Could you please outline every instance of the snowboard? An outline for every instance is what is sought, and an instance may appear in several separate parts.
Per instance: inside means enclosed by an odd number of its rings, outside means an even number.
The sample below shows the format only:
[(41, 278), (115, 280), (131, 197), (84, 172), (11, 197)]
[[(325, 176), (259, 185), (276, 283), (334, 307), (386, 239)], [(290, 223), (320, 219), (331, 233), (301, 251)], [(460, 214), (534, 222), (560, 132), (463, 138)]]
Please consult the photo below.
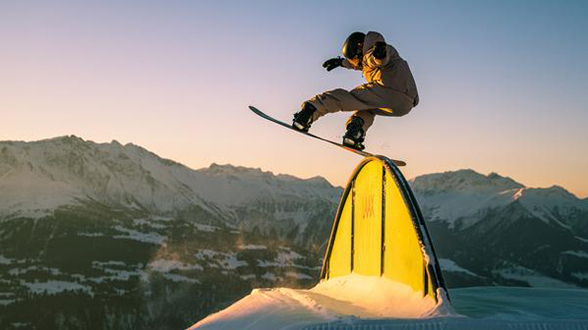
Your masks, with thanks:
[[(275, 123), (296, 132), (325, 142), (334, 145), (361, 156), (366, 157), (375, 157), (376, 155), (368, 152), (351, 148), (339, 143), (318, 136), (311, 133), (299, 131), (295, 129), (289, 124), (285, 123), (270, 116), (261, 111), (253, 106), (249, 106), (250, 110), (259, 116), (267, 120)], [(404, 161), (392, 159), (395, 165), (400, 166), (405, 166), (406, 164)]]

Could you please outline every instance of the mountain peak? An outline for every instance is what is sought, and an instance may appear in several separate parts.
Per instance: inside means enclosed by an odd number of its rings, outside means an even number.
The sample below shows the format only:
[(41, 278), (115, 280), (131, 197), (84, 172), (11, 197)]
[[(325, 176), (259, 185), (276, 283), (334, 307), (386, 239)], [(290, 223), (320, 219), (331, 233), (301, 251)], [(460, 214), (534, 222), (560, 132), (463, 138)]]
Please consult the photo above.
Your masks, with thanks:
[(558, 185), (553, 185), (550, 187), (546, 189), (551, 193), (567, 196), (571, 196), (576, 197), (575, 195), (571, 193), (563, 187)]
[(259, 176), (264, 175), (274, 176), (275, 175), (271, 172), (262, 171), (261, 168), (250, 168), (228, 164), (222, 164), (212, 163), (208, 168), (204, 168), (199, 170), (199, 171), (211, 174), (215, 174), (219, 175), (223, 174), (227, 175), (231, 175), (246, 174)]
[(501, 191), (524, 188), (524, 186), (508, 177), (504, 177), (494, 172), (487, 175), (481, 174), (471, 169), (463, 169), (465, 170), (450, 171), (419, 176), (411, 180), (412, 185), (416, 190), (425, 191), (433, 190), (438, 191), (459, 191), (473, 193), (485, 191)]
[(59, 136), (52, 138), (40, 140), (35, 142), (51, 141), (62, 142), (73, 142), (77, 141), (80, 142), (84, 142), (86, 141), (76, 135), (70, 134), (72, 135), (67, 135)]
[(278, 180), (292, 182), (298, 182), (308, 184), (317, 187), (322, 187), (331, 188), (333, 187), (324, 177), (318, 176), (306, 179), (302, 179), (288, 174), (275, 174), (270, 171), (265, 171), (260, 168), (250, 168), (241, 166), (237, 166), (229, 164), (222, 164), (212, 163), (209, 167), (198, 170), (200, 173), (222, 176), (236, 176), (240, 177), (245, 176), (255, 178), (261, 178), (265, 180)]
[(306, 180), (307, 182), (319, 185), (323, 185), (332, 186), (328, 180), (321, 176), (314, 176), (316, 177), (312, 177)]
[(583, 200), (578, 198), (578, 197), (559, 185), (554, 185), (548, 188), (528, 188), (524, 189), (522, 193), (522, 197), (536, 199), (545, 205), (549, 204), (558, 203), (563, 203), (570, 202), (574, 203), (581, 202)]
[(35, 141), (30, 142), (30, 143), (37, 144), (45, 144), (72, 145), (76, 145), (88, 143), (85, 140), (75, 135), (63, 135), (65, 136), (60, 136), (52, 138)]
[(508, 177), (502, 176), (494, 172), (486, 175), (468, 169), (464, 170), (424, 175), (415, 178), (411, 181), (411, 185), (416, 195), (421, 198), (424, 212), (428, 214), (429, 219), (446, 221), (452, 224), (458, 219), (462, 219), (462, 225), (469, 226), (482, 219), (487, 212), (508, 206), (515, 201), (531, 215), (546, 222), (556, 219), (558, 223), (567, 223), (571, 219), (588, 211), (588, 203), (578, 198), (560, 186), (553, 186), (549, 188), (528, 188)]
[(236, 205), (245, 205), (255, 200), (289, 203), (321, 200), (330, 205), (338, 200), (339, 190), (332, 187), (324, 178), (316, 177), (306, 180), (287, 175), (277, 175), (259, 168), (248, 168), (240, 166), (212, 164), (206, 169), (194, 170), (175, 162), (162, 158), (139, 146), (129, 143), (123, 145), (116, 140), (106, 143), (97, 143), (70, 135), (32, 142), (0, 142), (0, 211), (9, 216), (27, 209), (32, 211), (25, 214), (33, 217), (42, 216), (62, 205), (69, 205), (85, 199), (125, 207), (138, 207), (159, 212), (166, 212), (194, 205), (205, 208), (210, 208), (211, 212), (224, 212), (231, 213), (230, 208)]

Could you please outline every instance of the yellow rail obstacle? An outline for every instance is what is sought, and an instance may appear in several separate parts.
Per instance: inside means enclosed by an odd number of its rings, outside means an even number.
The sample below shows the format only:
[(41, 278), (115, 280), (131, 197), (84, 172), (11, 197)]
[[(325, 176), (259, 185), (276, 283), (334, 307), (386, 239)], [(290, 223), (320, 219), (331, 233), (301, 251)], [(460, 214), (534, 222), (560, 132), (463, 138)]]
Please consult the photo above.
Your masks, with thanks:
[(411, 287), (415, 292), (419, 292), (436, 300), (442, 299), (448, 302), (449, 298), (443, 278), (425, 222), (416, 200), (407, 182), (399, 170), (390, 159), (382, 156), (365, 158), (357, 167), (352, 175), (342, 196), (338, 211), (334, 222), (321, 273), (321, 281), (354, 274), (368, 276), (379, 276)]

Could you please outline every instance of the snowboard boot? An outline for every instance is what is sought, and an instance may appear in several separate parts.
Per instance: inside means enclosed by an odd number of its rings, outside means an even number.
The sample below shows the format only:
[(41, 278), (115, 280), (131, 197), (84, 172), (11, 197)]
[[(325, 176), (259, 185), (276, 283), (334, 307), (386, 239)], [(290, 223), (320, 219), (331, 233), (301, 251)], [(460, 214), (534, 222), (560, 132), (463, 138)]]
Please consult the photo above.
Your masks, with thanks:
[(347, 131), (343, 137), (343, 142), (342, 144), (353, 149), (362, 150), (366, 148), (363, 144), (365, 137), (365, 131), (363, 130), (364, 120), (359, 117), (353, 116), (348, 122), (346, 126)]
[(311, 103), (305, 102), (302, 106), (301, 111), (295, 113), (292, 125), (293, 128), (299, 131), (308, 132), (310, 128), (313, 121), (313, 115), (316, 109)]

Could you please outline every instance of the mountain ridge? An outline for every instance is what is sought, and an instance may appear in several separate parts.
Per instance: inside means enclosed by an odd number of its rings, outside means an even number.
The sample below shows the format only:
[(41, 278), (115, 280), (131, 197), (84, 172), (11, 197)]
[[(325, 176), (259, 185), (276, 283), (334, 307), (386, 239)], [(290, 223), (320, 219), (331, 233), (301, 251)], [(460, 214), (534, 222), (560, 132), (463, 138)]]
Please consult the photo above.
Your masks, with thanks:
[[(87, 315), (100, 315), (113, 322), (102, 328), (156, 328), (163, 323), (180, 329), (242, 297), (256, 287), (307, 287), (317, 281), (323, 255), (343, 189), (332, 185), (322, 177), (304, 179), (241, 166), (212, 164), (208, 167), (195, 170), (132, 144), (88, 142), (74, 135), (38, 142), (0, 142), (0, 314), (13, 317), (0, 320), (0, 328), (15, 322), (45, 328), (48, 322), (34, 323), (30, 318), (49, 320), (58, 328), (64, 325), (95, 324)], [(449, 288), (484, 285), (588, 287), (588, 217), (582, 200), (560, 187), (528, 188), (510, 178), (493, 173), (483, 175), (470, 169), (415, 177), (410, 184), (422, 210)]]
[[(89, 146), (119, 149), (130, 151), (137, 151), (154, 157), (166, 165), (175, 165), (195, 172), (216, 173), (222, 172), (240, 174), (255, 174), (272, 176), (278, 178), (300, 180), (311, 182), (317, 182), (332, 187), (336, 187), (323, 177), (319, 176), (304, 179), (293, 175), (280, 173), (276, 174), (270, 171), (265, 171), (260, 168), (251, 168), (229, 164), (219, 164), (214, 162), (207, 167), (196, 169), (170, 159), (164, 158), (140, 146), (130, 142), (123, 145), (114, 139), (110, 142), (99, 143), (89, 140), (85, 140), (74, 135), (65, 135), (51, 138), (33, 141), (10, 140), (0, 141), (0, 147), (4, 144), (13, 145), (17, 145), (21, 144), (28, 145), (52, 143), (63, 143), (73, 145), (89, 147)], [(540, 191), (560, 191), (566, 195), (570, 195), (580, 200), (588, 201), (588, 197), (584, 198), (580, 198), (563, 187), (559, 185), (553, 185), (549, 187), (528, 187), (507, 176), (503, 176), (495, 172), (484, 175), (472, 169), (461, 169), (459, 170), (419, 175), (409, 180), (410, 184), (422, 185), (421, 181), (436, 181), (437, 187), (449, 184), (457, 185), (460, 183), (454, 181), (459, 180), (464, 182), (468, 179), (475, 184), (489, 183), (493, 186), (498, 187), (502, 186), (504, 191), (509, 189), (522, 188), (525, 190)], [(442, 181), (448, 177), (452, 177), (454, 179), (444, 182)], [(10, 156), (3, 153), (2, 157)], [(0, 173), (0, 177), (5, 174), (7, 173)]]
[[(299, 205), (312, 203), (315, 199), (326, 200), (327, 204), (337, 205), (342, 188), (336, 187), (320, 176), (304, 179), (288, 174), (277, 174), (257, 168), (213, 163), (208, 167), (195, 169), (158, 155), (132, 143), (122, 144), (115, 140), (109, 143), (98, 143), (70, 135), (31, 142), (15, 141), (0, 141), (0, 196), (0, 213), (42, 217), (62, 205), (74, 204), (84, 199), (133, 208), (146, 208), (163, 214), (194, 205), (207, 209), (223, 218), (231, 218), (232, 226), (237, 224), (235, 210), (243, 205), (281, 198), (284, 205), (293, 200)], [(474, 225), (484, 215), (479, 211), (505, 206), (515, 201), (519, 202), (534, 216), (547, 222), (553, 221), (563, 226), (572, 226), (588, 237), (588, 224), (582, 220), (588, 212), (588, 199), (581, 199), (557, 184), (548, 188), (529, 188), (509, 177), (502, 176), (494, 172), (485, 175), (470, 169), (420, 175), (409, 181), (429, 221), (445, 221), (452, 227), (459, 221), (461, 227)]]
[[(10, 176), (17, 176), (6, 192), (14, 195), (14, 189), (18, 189), (19, 182), (30, 182), (41, 186), (67, 190), (64, 194), (70, 197), (65, 200), (55, 200), (56, 205), (74, 201), (73, 194), (77, 191), (77, 197), (91, 197), (98, 200), (102, 198), (115, 202), (122, 202), (126, 199), (136, 199), (141, 206), (153, 207), (165, 211), (173, 210), (176, 206), (171, 200), (181, 198), (185, 204), (201, 204), (200, 198), (207, 198), (197, 186), (219, 183), (206, 181), (211, 175), (230, 179), (233, 174), (251, 180), (247, 183), (259, 186), (266, 186), (275, 181), (284, 185), (280, 189), (300, 197), (307, 191), (296, 192), (288, 187), (287, 183), (300, 189), (305, 185), (329, 191), (334, 188), (326, 179), (318, 177), (307, 179), (301, 179), (288, 175), (265, 172), (260, 169), (251, 169), (237, 166), (212, 164), (207, 168), (194, 170), (182, 164), (161, 157), (143, 148), (129, 143), (124, 146), (117, 142), (101, 143), (87, 142), (75, 136), (62, 137), (32, 142), (0, 142), (0, 175), (5, 186)], [(43, 196), (51, 195), (51, 191), (43, 191)], [(153, 196), (144, 195), (150, 190)], [(46, 204), (39, 207), (50, 207)], [(39, 190), (33, 189), (29, 193)]]

